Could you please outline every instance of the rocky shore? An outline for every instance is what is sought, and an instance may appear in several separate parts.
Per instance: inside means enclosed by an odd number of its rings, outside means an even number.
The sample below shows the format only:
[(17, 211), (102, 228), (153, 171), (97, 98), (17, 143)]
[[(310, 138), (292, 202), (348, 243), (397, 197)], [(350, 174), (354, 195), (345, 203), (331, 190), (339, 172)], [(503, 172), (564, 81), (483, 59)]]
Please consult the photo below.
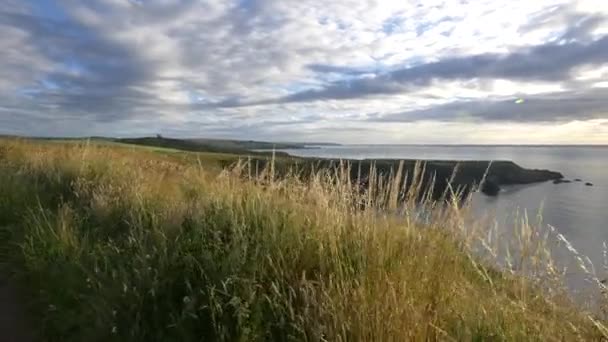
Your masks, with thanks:
[[(304, 176), (316, 170), (344, 168), (349, 170), (351, 179), (359, 181), (360, 185), (364, 187), (368, 184), (371, 169), (379, 177), (389, 177), (396, 174), (399, 164), (403, 162), (402, 178), (409, 177), (408, 183), (412, 184), (411, 179), (414, 175), (418, 175), (420, 183), (425, 191), (432, 193), (432, 197), (437, 199), (444, 195), (448, 189), (449, 184), (453, 190), (465, 194), (478, 187), (485, 194), (491, 196), (497, 195), (502, 185), (526, 184), (563, 179), (563, 174), (554, 171), (524, 168), (510, 161), (449, 161), (427, 160), (429, 161), (384, 159), (372, 160), (346, 160), (311, 158), (288, 158), (275, 161), (275, 170), (280, 174), (297, 167)], [(268, 159), (254, 159), (253, 162), (262, 167), (267, 163)]]

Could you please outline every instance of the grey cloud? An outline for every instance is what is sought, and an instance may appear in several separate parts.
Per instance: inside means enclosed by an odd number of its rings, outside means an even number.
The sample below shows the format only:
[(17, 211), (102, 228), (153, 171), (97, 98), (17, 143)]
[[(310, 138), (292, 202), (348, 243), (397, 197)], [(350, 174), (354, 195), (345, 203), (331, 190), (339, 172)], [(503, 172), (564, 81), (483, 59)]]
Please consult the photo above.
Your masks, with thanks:
[(384, 115), (378, 115), (368, 118), (368, 121), (381, 122), (447, 121), (471, 121), (519, 122), (538, 123), (565, 122), (575, 120), (585, 120), (603, 118), (608, 118), (608, 88), (597, 88), (578, 91), (560, 92), (522, 97), (523, 103), (515, 98), (501, 99), (480, 99), (465, 101), (460, 101), (409, 111)]
[(520, 28), (519, 32), (523, 34), (529, 34), (540, 29), (556, 29), (561, 27), (565, 27), (562, 33), (557, 36), (556, 40), (587, 40), (591, 39), (591, 32), (607, 20), (605, 16), (597, 14), (581, 13), (574, 10), (572, 4), (556, 5), (548, 10), (546, 10), (531, 18), (529, 22)]
[(605, 17), (598, 15), (592, 15), (588, 16), (576, 16), (570, 19), (575, 24), (567, 30), (560, 38), (564, 40), (577, 40), (590, 39), (589, 33), (593, 31), (606, 21)]
[(484, 54), (469, 56), (447, 58), (439, 61), (422, 64), (412, 67), (395, 70), (375, 77), (334, 82), (322, 88), (298, 92), (275, 101), (280, 103), (309, 101), (333, 99), (351, 99), (374, 95), (387, 95), (404, 92), (428, 86), (435, 80), (466, 80), (478, 78), (485, 79), (506, 79), (518, 81), (551, 81), (556, 82), (569, 80), (571, 71), (577, 67), (585, 65), (598, 65), (608, 62), (608, 35), (589, 43), (571, 42), (562, 44), (558, 43), (549, 43), (505, 54)]
[(312, 71), (323, 74), (324, 73), (333, 73), (345, 75), (350, 75), (354, 76), (359, 75), (371, 73), (374, 71), (370, 70), (363, 70), (359, 68), (347, 67), (322, 64), (312, 64), (307, 67)]
[[(178, 48), (169, 55), (150, 56), (146, 54), (150, 46), (138, 47), (132, 38), (120, 40), (108, 34), (108, 28), (122, 29), (126, 32), (135, 28), (152, 28), (160, 23), (175, 21), (192, 10), (195, 5), (204, 10), (206, 4), (191, 0), (171, 1), (152, 1), (143, 5), (133, 2), (132, 6), (138, 8), (126, 16), (111, 5), (93, 1), (86, 4), (75, 1), (65, 0), (65, 17), (55, 19), (34, 15), (26, 11), (0, 12), (0, 29), (5, 27), (11, 30), (5, 32), (25, 39), (28, 48), (35, 50), (48, 65), (44, 70), (25, 63), (24, 57), (29, 51), (20, 46), (24, 51), (10, 60), (5, 57), (0, 64), (0, 83), (11, 81), (18, 92), (0, 93), (0, 100), (6, 103), (20, 96), (21, 108), (33, 111), (54, 107), (61, 109), (62, 113), (94, 122), (109, 122), (138, 116), (157, 117), (165, 112), (212, 109), (217, 106), (192, 106), (168, 103), (161, 98), (163, 90), (156, 87), (159, 82), (172, 82), (186, 91), (196, 89), (211, 89), (211, 98), (220, 98), (220, 107), (233, 107), (241, 96), (239, 87), (249, 83), (270, 65), (270, 60), (285, 61), (286, 57), (278, 48), (271, 49), (273, 42), (262, 37), (252, 37), (256, 33), (243, 29), (238, 39), (226, 39), (225, 32), (247, 17), (251, 28), (256, 28), (255, 17), (252, 12), (236, 15), (238, 7), (224, 16), (190, 25), (184, 25), (162, 32)], [(190, 70), (190, 74), (173, 76), (163, 74), (168, 59), (175, 60), (181, 66)], [(75, 16), (70, 10), (76, 11), (81, 9), (92, 11), (102, 23)], [(263, 58), (247, 58), (252, 49), (263, 52)], [(53, 116), (52, 112), (46, 110), (46, 115)], [(222, 44), (215, 40), (226, 40)], [(8, 46), (15, 51), (14, 44)]]
[(279, 103), (312, 101), (317, 100), (344, 99), (350, 99), (363, 97), (373, 95), (392, 94), (400, 92), (404, 89), (403, 85), (399, 82), (394, 82), (390, 76), (381, 76), (379, 77), (371, 77), (361, 78), (350, 81), (340, 81), (324, 88), (304, 91), (290, 95), (277, 101)]
[(53, 70), (47, 73), (37, 75), (37, 82), (27, 86), (29, 106), (43, 106), (53, 104), (61, 107), (67, 113), (78, 115), (85, 113), (97, 116), (101, 120), (109, 120), (116, 117), (129, 115), (134, 101), (148, 101), (140, 91), (134, 90), (135, 86), (144, 84), (150, 77), (150, 66), (143, 61), (128, 47), (106, 39), (95, 31), (74, 21), (60, 21), (23, 14), (2, 12), (0, 16), (0, 22), (28, 33), (29, 45), (36, 47), (36, 51), (52, 63)]

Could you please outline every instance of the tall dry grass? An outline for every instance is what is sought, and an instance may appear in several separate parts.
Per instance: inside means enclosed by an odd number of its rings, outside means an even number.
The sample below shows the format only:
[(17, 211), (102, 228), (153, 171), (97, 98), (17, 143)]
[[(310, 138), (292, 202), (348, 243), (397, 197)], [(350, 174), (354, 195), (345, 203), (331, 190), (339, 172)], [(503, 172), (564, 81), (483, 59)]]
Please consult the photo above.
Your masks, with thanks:
[(356, 188), (343, 169), (321, 170), (305, 180), (297, 175), (276, 177), (272, 167), (257, 172), (245, 162), (223, 172), (201, 160), (189, 162), (158, 153), (96, 146), (49, 145), (9, 140), (0, 142), (0, 213), (2, 270), (25, 287), (24, 303), (31, 309), (33, 325), (45, 341), (255, 341), (259, 340), (348, 341), (411, 341), (426, 340), (491, 341), (532, 340), (544, 341), (599, 340), (607, 335), (601, 317), (572, 304), (562, 284), (563, 273), (553, 264), (546, 240), (524, 220), (516, 227), (514, 244), (506, 249), (511, 257), (503, 267), (495, 261), (505, 248), (485, 225), (471, 220), (467, 201), (419, 202), (421, 187), (412, 185), (404, 196), (399, 169), (392, 178), (372, 177), (366, 192)]

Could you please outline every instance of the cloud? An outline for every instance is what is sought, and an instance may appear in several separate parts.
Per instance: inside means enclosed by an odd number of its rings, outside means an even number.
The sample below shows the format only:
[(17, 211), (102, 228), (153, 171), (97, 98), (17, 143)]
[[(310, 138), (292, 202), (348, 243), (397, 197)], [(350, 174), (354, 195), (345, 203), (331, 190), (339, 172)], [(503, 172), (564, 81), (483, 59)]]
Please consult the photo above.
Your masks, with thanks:
[[(106, 38), (97, 31), (76, 22), (59, 21), (55, 19), (39, 17), (28, 14), (0, 12), (0, 23), (10, 27), (24, 37), (21, 56), (30, 51), (46, 64), (38, 70), (35, 65), (29, 65), (22, 60), (18, 62), (20, 69), (3, 68), (12, 74), (20, 88), (14, 90), (27, 100), (27, 105), (35, 109), (52, 105), (64, 110), (63, 114), (72, 114), (78, 117), (84, 113), (94, 116), (98, 120), (109, 120), (128, 117), (133, 109), (153, 100), (135, 88), (150, 80), (149, 66), (138, 59), (134, 52), (125, 46)], [(29, 76), (30, 82), (25, 84), (18, 78), (24, 74)], [(12, 52), (19, 52), (18, 48)]]
[[(451, 122), (456, 119), (446, 114), (451, 107), (461, 109), (479, 101), (478, 112), (484, 105), (509, 112), (497, 103), (521, 89), (524, 97), (541, 96), (549, 88), (562, 88), (565, 95), (575, 97), (600, 82), (601, 77), (578, 78), (581, 69), (605, 65), (608, 52), (607, 10), (596, 4), (586, 9), (567, 0), (528, 1), (524, 0), (457, 3), (451, 0), (394, 2), (372, 0), (302, 1), (246, 0), (231, 2), (220, 0), (93, 0), (84, 2), (75, 0), (7, 0), (0, 12), (0, 51), (0, 133), (71, 135), (133, 135), (166, 131), (189, 136), (227, 134), (260, 138), (278, 136), (281, 131), (322, 138), (323, 133), (333, 140), (356, 136), (363, 129), (378, 130), (377, 137), (384, 137), (388, 124), (366, 120), (392, 113), (421, 113), (410, 116)], [(542, 105), (534, 103), (539, 112), (511, 116), (511, 121), (534, 122), (600, 117), (603, 102), (594, 98), (591, 109), (577, 103), (568, 114), (551, 109), (551, 100), (560, 105), (557, 95), (544, 94)], [(512, 83), (504, 89), (493, 86), (495, 79)], [(479, 114), (476, 120), (502, 120)]]
[(608, 87), (578, 91), (560, 92), (527, 96), (523, 98), (491, 99), (460, 101), (419, 109), (397, 113), (382, 115), (377, 115), (368, 119), (369, 121), (382, 122), (448, 121), (508, 122), (527, 123), (546, 123), (567, 122), (575, 120), (589, 120), (601, 118), (608, 118)]
[(532, 17), (528, 23), (522, 26), (519, 30), (521, 34), (531, 34), (537, 31), (546, 30), (558, 32), (560, 27), (566, 27), (558, 37), (558, 40), (566, 41), (579, 40), (593, 40), (596, 30), (602, 26), (606, 21), (606, 14), (599, 11), (596, 13), (584, 13), (577, 11), (574, 5), (570, 3), (568, 4), (555, 6)]
[(344, 66), (338, 66), (319, 64), (312, 64), (307, 67), (314, 72), (323, 74), (326, 73), (332, 73), (344, 75), (350, 75), (355, 76), (374, 72), (371, 70), (363, 70), (359, 68), (356, 68)]
[(336, 82), (318, 89), (308, 90), (289, 95), (277, 100), (277, 102), (289, 102), (310, 101), (332, 99), (347, 99), (375, 95), (403, 93), (423, 87), (427, 87), (435, 80), (467, 80), (480, 78), (485, 79), (502, 79), (522, 81), (547, 81), (560, 82), (570, 80), (572, 69), (587, 65), (601, 65), (608, 62), (608, 35), (590, 43), (571, 42), (567, 43), (554, 42), (504, 54), (485, 54), (469, 56), (447, 58), (439, 61), (421, 64), (416, 66), (396, 70), (374, 77), (368, 77)]

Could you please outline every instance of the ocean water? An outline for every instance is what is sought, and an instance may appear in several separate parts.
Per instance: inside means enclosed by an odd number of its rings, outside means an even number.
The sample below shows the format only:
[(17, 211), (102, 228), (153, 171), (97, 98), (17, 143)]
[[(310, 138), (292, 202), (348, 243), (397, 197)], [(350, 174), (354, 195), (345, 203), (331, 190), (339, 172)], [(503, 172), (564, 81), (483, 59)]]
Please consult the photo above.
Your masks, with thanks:
[[(482, 194), (475, 194), (473, 200), (474, 214), (483, 217), (492, 217), (499, 227), (513, 228), (516, 217), (521, 217), (525, 211), (532, 221), (536, 221), (537, 214), (542, 213), (542, 226), (551, 225), (568, 240), (579, 253), (588, 257), (595, 267), (596, 272), (600, 278), (608, 278), (608, 274), (604, 268), (604, 242), (608, 240), (608, 146), (441, 146), (419, 145), (345, 145), (305, 149), (283, 150), (291, 155), (315, 157), (355, 159), (374, 158), (399, 159), (468, 160), (511, 160), (523, 167), (530, 168), (547, 169), (560, 172), (568, 179), (581, 178), (582, 182), (555, 184), (549, 182), (505, 187), (497, 197), (489, 197)], [(566, 275), (569, 286), (575, 291), (588, 289), (589, 282), (576, 265), (577, 261), (563, 245), (554, 241), (555, 257), (562, 267), (567, 267)], [(585, 186), (584, 182), (591, 182), (594, 186)]]

